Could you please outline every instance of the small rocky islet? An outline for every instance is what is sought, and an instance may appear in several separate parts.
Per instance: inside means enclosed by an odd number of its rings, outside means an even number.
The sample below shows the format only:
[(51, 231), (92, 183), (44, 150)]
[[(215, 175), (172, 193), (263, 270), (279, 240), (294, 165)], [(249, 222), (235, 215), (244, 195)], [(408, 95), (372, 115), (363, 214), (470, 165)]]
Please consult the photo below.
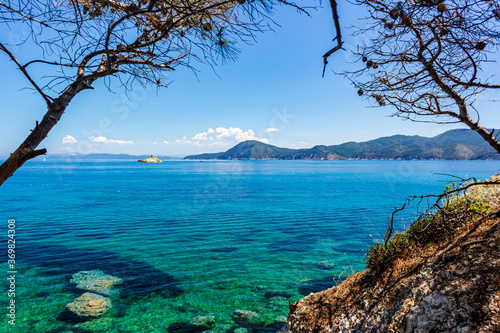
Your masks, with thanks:
[(152, 155), (149, 158), (143, 159), (138, 160), (139, 163), (162, 163), (162, 161), (156, 157)]

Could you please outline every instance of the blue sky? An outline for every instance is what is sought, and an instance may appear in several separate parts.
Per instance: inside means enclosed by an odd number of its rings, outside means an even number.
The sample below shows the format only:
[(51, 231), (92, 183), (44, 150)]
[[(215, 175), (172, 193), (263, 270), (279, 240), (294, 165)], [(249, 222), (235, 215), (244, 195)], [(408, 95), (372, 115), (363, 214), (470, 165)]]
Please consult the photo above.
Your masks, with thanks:
[[(458, 126), (415, 123), (389, 117), (391, 108), (372, 108), (367, 101), (360, 98), (348, 81), (332, 72), (352, 68), (350, 52), (343, 51), (332, 56), (326, 75), (322, 78), (322, 55), (332, 46), (333, 24), (327, 2), (323, 7), (311, 11), (311, 17), (300, 15), (292, 8), (279, 7), (274, 19), (280, 26), (257, 37), (257, 43), (252, 45), (238, 44), (241, 51), (238, 61), (214, 68), (199, 64), (197, 76), (187, 69), (179, 69), (171, 74), (172, 83), (166, 90), (144, 90), (138, 86), (128, 100), (121, 88), (113, 87), (114, 92), (109, 92), (102, 83), (94, 83), (95, 90), (82, 92), (70, 105), (60, 121), (41, 145), (52, 153), (81, 152), (147, 154), (180, 156), (195, 153), (224, 151), (240, 141), (248, 139), (259, 139), (279, 146), (295, 148), (309, 147), (319, 144), (331, 145), (351, 141), (362, 141), (395, 134), (433, 136)], [(0, 60), (3, 75), (0, 84), (2, 98), (0, 130), (0, 155), (12, 152), (24, 139), (37, 120), (41, 119), (45, 111), (43, 100), (28, 89), (20, 90), (28, 84), (3, 53)], [(359, 25), (359, 9), (341, 1), (340, 10), (347, 50), (360, 41), (350, 36), (348, 26)], [(475, 106), (481, 111), (481, 121), (489, 127), (500, 128), (500, 117), (496, 114), (497, 104), (489, 102), (495, 96), (487, 95), (479, 98)], [(492, 74), (498, 74), (497, 66), (491, 66)], [(20, 53), (28, 51), (20, 48), (12, 51)]]

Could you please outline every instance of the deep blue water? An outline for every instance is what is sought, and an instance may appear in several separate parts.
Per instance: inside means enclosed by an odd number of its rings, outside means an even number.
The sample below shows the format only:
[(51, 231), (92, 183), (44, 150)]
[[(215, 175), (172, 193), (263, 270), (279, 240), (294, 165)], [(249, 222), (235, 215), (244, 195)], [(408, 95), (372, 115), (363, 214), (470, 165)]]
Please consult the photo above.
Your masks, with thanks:
[[(16, 332), (145, 332), (184, 332), (187, 328), (183, 324), (198, 316), (215, 316), (215, 325), (210, 332), (231, 332), (238, 328), (231, 316), (236, 309), (255, 311), (261, 316), (262, 324), (254, 332), (274, 331), (288, 311), (288, 301), (295, 301), (315, 290), (327, 288), (350, 272), (364, 269), (364, 250), (382, 237), (388, 218), (396, 205), (401, 206), (408, 196), (440, 192), (452, 178), (438, 173), (485, 178), (497, 172), (500, 165), (493, 161), (206, 161), (169, 161), (159, 164), (145, 164), (128, 161), (39, 162), (31, 160), (0, 188), (0, 217), (4, 236), (1, 243), (6, 254), (7, 219), (16, 219), (17, 301)], [(64, 316), (65, 305), (83, 293), (70, 282), (74, 272), (100, 270), (124, 280), (112, 296), (113, 308), (101, 318), (76, 324)], [(399, 230), (408, 225), (415, 206), (399, 214), (396, 225)], [(8, 301), (5, 282), (1, 294), (2, 308)], [(7, 275), (7, 265), (3, 264), (2, 274)]]

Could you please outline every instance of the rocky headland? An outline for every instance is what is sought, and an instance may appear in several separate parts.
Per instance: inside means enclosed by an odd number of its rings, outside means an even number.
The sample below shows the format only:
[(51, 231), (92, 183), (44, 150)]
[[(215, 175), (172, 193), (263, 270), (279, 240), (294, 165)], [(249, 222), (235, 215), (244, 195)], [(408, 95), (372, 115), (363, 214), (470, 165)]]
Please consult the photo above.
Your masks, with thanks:
[(286, 333), (360, 332), (452, 332), (456, 333), (477, 332), (500, 332), (500, 186), (476, 186), (466, 193), (454, 195), (445, 200), (441, 209), (418, 219), (407, 231), (394, 235), (388, 244), (380, 244), (370, 249), (367, 270), (353, 275), (337, 286), (318, 293), (313, 293), (295, 303), (291, 304), (286, 326), (279, 332)]

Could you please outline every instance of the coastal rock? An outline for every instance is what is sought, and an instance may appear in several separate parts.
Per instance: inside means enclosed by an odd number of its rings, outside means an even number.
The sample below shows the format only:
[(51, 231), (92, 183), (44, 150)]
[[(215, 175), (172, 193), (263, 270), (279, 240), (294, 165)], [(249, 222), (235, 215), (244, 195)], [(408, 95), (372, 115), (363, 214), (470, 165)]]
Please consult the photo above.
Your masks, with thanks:
[(96, 294), (87, 292), (77, 298), (72, 302), (66, 305), (66, 308), (70, 311), (81, 317), (98, 317), (104, 314), (108, 310), (112, 307), (111, 301), (109, 298)]
[(161, 163), (162, 161), (152, 155), (148, 158), (139, 160), (138, 162), (143, 163)]
[(73, 275), (70, 282), (77, 284), (76, 288), (84, 290), (98, 293), (104, 295), (109, 295), (111, 291), (113, 286), (121, 283), (122, 279), (106, 274), (99, 270), (93, 270), (89, 271), (81, 271)]
[(286, 327), (282, 333), (393, 332), (419, 333), (438, 332), (500, 332), (500, 250), (500, 216), (495, 212), (457, 230), (454, 235), (399, 259), (380, 276), (374, 274), (369, 270), (354, 274), (337, 286), (321, 292), (311, 294), (296, 303), (291, 304)]
[(236, 323), (241, 326), (248, 327), (255, 326), (259, 326), (264, 324), (264, 322), (260, 316), (260, 315), (255, 312), (247, 310), (235, 310), (232, 317), (235, 323)]

